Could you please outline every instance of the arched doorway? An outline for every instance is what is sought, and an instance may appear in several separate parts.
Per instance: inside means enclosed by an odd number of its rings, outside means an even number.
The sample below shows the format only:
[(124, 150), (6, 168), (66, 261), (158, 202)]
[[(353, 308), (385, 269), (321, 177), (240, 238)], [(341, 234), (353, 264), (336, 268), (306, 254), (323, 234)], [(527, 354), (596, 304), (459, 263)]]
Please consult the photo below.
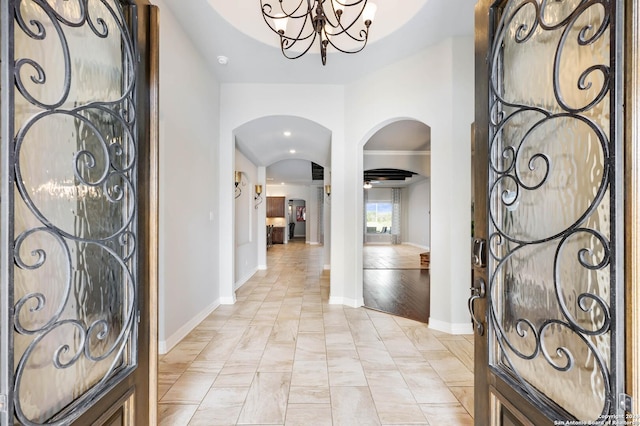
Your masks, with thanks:
[(382, 127), (369, 138), (363, 149), (363, 297), (365, 306), (423, 322), (428, 322), (430, 299), (429, 255), (430, 247), (430, 128), (422, 122), (404, 119), (395, 121)]
[[(234, 161), (235, 171), (242, 171), (248, 178), (249, 204), (238, 202), (242, 195), (235, 202), (234, 243), (234, 291), (259, 269), (267, 269), (267, 226), (275, 226), (283, 236), (282, 243), (288, 242), (288, 204), (289, 200), (305, 200), (306, 214), (313, 221), (306, 224), (302, 235), (310, 237), (310, 243), (320, 243), (319, 232), (326, 232), (328, 226), (324, 222), (317, 224), (327, 216), (323, 212), (328, 209), (321, 195), (327, 178), (314, 176), (314, 170), (318, 167), (324, 170), (329, 166), (331, 133), (328, 129), (311, 120), (294, 116), (266, 116), (248, 122), (235, 129), (235, 156)], [(281, 197), (284, 208), (282, 212), (270, 218), (266, 206), (268, 197)], [(329, 248), (325, 246), (324, 257), (329, 259)], [(255, 185), (260, 185), (262, 192), (258, 197)], [(237, 235), (252, 234), (242, 240)]]

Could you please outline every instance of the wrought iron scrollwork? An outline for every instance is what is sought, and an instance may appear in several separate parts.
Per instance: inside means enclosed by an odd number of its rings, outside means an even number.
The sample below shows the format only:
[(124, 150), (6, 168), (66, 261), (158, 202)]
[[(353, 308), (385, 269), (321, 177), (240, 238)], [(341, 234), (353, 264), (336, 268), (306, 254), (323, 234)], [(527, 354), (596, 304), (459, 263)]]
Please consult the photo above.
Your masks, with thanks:
[[(606, 0), (549, 1), (545, 0), (514, 0), (505, 5), (493, 41), (490, 62), (490, 217), (489, 253), (492, 259), (490, 284), (489, 321), (497, 349), (495, 366), (504, 365), (524, 393), (540, 407), (549, 407), (548, 395), (523, 370), (533, 363), (537, 366), (545, 365), (562, 375), (576, 370), (578, 353), (593, 366), (592, 380), (602, 386), (600, 416), (616, 412), (610, 401), (615, 390), (610, 365), (615, 350), (611, 344), (616, 305), (607, 286), (615, 284), (615, 250), (610, 247), (616, 224), (614, 215), (604, 207), (615, 205), (612, 187), (615, 177), (613, 128), (615, 120), (609, 101), (614, 95), (614, 71), (607, 52), (605, 62), (589, 64), (575, 71), (583, 63), (566, 57), (567, 44), (572, 43), (574, 49), (603, 49), (614, 37), (611, 21), (615, 4)], [(572, 157), (578, 149), (565, 153), (559, 148), (565, 141), (552, 130), (563, 125), (584, 136), (587, 141), (578, 148), (600, 161), (588, 170), (592, 188), (578, 201), (569, 196), (563, 201), (577, 207), (573, 211), (562, 209), (561, 199), (537, 199), (539, 190), (550, 189), (561, 192), (575, 183), (574, 169), (580, 160)], [(554, 51), (548, 59), (536, 57), (534, 65), (550, 89), (546, 92), (525, 95), (514, 83), (519, 77), (504, 57), (521, 48), (525, 56), (538, 48), (540, 42), (550, 45)], [(524, 293), (542, 288), (534, 298), (545, 299), (548, 317), (532, 315), (532, 310), (519, 309), (498, 302), (512, 294)], [(516, 276), (535, 255), (547, 260), (551, 285), (541, 284), (535, 275)], [(581, 282), (579, 277), (566, 272), (567, 264), (572, 263), (572, 268), (607, 275), (606, 290)], [(562, 218), (547, 218), (554, 226), (529, 226), (515, 216), (520, 213), (544, 222), (544, 205), (554, 203), (563, 213)], [(570, 409), (561, 406), (561, 410), (573, 414)], [(566, 344), (571, 334), (571, 347)], [(530, 87), (523, 80), (522, 87)], [(514, 72), (516, 77), (505, 77)]]
[[(63, 3), (44, 0), (14, 0), (16, 42), (29, 43), (47, 42), (59, 49), (60, 69), (51, 69), (51, 63), (30, 56), (25, 49), (15, 49), (14, 76), (17, 101), (27, 106), (16, 121), (16, 134), (13, 142), (16, 198), (22, 215), (30, 217), (17, 225), (13, 253), (16, 276), (27, 277), (36, 284), (32, 290), (24, 282), (16, 284), (13, 320), (16, 342), (21, 342), (22, 352), (16, 354), (13, 399), (15, 416), (22, 425), (67, 424), (81, 414), (90, 403), (136, 364), (136, 316), (138, 301), (136, 258), (137, 242), (137, 136), (135, 88), (136, 64), (135, 45), (119, 0), (73, 0)], [(71, 32), (83, 30), (82, 36), (114, 41), (120, 51), (115, 59), (119, 86), (116, 91), (103, 88), (94, 81), (91, 94), (79, 95), (78, 85), (83, 76), (77, 38), (74, 45)], [(35, 414), (33, 396), (27, 396), (26, 377), (48, 365), (60, 374), (78, 367), (81, 362), (85, 368), (101, 364), (99, 377), (74, 389), (71, 399), (60, 397), (53, 407), (40, 407), (42, 414)], [(38, 151), (45, 156), (59, 148), (59, 134), (33, 135), (39, 127), (51, 126), (62, 122), (69, 128), (77, 144), (75, 151), (67, 160), (66, 180), (51, 179), (38, 185), (28, 152)], [(109, 283), (109, 289), (100, 291), (105, 299), (94, 303), (87, 300), (81, 288), (92, 285), (88, 277), (92, 273), (96, 282)], [(72, 208), (61, 213), (47, 204), (52, 198), (67, 201)], [(91, 303), (99, 304), (109, 313), (91, 311)], [(54, 388), (57, 383), (39, 383)], [(56, 337), (57, 343), (43, 343)], [(45, 354), (52, 345), (56, 347), (51, 353)]]

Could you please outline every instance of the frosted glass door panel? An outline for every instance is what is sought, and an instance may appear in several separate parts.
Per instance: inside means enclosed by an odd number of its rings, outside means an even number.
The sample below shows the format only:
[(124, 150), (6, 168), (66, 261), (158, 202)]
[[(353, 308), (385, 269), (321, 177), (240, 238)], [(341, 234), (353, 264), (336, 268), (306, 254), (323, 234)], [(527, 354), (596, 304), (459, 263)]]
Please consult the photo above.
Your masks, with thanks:
[(554, 412), (565, 412), (580, 420), (595, 420), (617, 408), (609, 406), (615, 383), (611, 375), (615, 303), (611, 289), (616, 279), (614, 271), (615, 251), (611, 241), (615, 226), (613, 188), (615, 174), (610, 105), (612, 98), (610, 52), (612, 6), (607, 3), (578, 1), (521, 1), (509, 1), (503, 12), (493, 47), (491, 69), (492, 90), (490, 156), (490, 244), (492, 256), (490, 284), (493, 368), (512, 378), (534, 404)]
[(15, 149), (14, 264), (14, 410), (17, 424), (41, 424), (48, 421), (64, 423), (74, 419), (97, 397), (135, 365), (136, 307), (136, 161), (133, 45), (120, 3), (116, 0), (51, 0), (47, 2), (15, 1)]

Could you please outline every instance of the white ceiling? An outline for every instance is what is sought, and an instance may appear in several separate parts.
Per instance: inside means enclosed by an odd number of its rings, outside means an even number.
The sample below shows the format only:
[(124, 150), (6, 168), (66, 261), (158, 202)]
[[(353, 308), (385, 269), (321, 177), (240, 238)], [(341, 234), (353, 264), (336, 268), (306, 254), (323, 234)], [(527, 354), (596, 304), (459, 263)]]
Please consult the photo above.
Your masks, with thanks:
[[(374, 0), (378, 5), (378, 12), (370, 30), (371, 38), (369, 44), (362, 52), (352, 55), (335, 52), (328, 53), (327, 65), (323, 67), (315, 46), (300, 59), (290, 60), (283, 57), (278, 46), (278, 36), (269, 30), (261, 15), (260, 2), (255, 0), (164, 0), (164, 4), (168, 7), (201, 53), (207, 60), (220, 83), (297, 83), (342, 84), (352, 82), (360, 77), (413, 54), (447, 37), (473, 34), (473, 11), (476, 0)], [(221, 55), (228, 56), (229, 62), (226, 66), (219, 65), (216, 58)], [(233, 23), (228, 22), (223, 16), (228, 17)], [(270, 0), (273, 4), (279, 0)]]
[[(309, 161), (304, 160), (288, 159), (272, 164), (267, 170), (267, 184), (272, 185), (284, 184), (297, 185), (307, 185), (312, 183), (311, 165)], [(318, 184), (322, 184), (321, 182), (317, 182)]]
[[(331, 131), (327, 128), (307, 119), (291, 116), (270, 116), (260, 118), (244, 124), (235, 130), (236, 145), (241, 152), (257, 166), (269, 166), (279, 161), (289, 159), (300, 159), (312, 161), (322, 166), (327, 166), (330, 160)], [(290, 135), (286, 137), (284, 133), (289, 131)], [(289, 153), (293, 149), (296, 153)]]
[[(300, 59), (290, 60), (283, 57), (278, 46), (278, 36), (270, 31), (262, 17), (260, 2), (256, 0), (162, 0), (206, 60), (218, 83), (287, 83), (348, 84), (367, 74), (418, 52), (448, 36), (473, 35), (473, 11), (476, 0), (373, 0), (378, 6), (378, 12), (371, 27), (369, 44), (362, 52), (351, 55), (335, 52), (328, 53), (327, 66), (322, 66), (318, 50), (315, 46)], [(267, 166), (267, 178), (290, 183), (310, 182), (310, 168), (289, 160), (313, 161), (323, 166), (329, 166), (331, 131), (311, 121), (289, 116), (270, 116), (247, 123), (236, 130), (237, 148), (257, 165)], [(428, 150), (430, 145), (429, 137), (416, 121), (408, 120), (392, 124), (376, 133), (368, 143), (365, 149), (378, 150)], [(228, 57), (228, 65), (220, 65), (216, 58), (221, 55)], [(293, 170), (309, 170), (308, 176), (294, 175)], [(283, 135), (285, 130), (292, 131), (290, 138)], [(261, 0), (275, 4), (280, 0)], [(296, 149), (296, 154), (288, 153), (290, 149)]]
[(364, 150), (377, 151), (430, 151), (430, 127), (420, 121), (412, 120), (400, 120), (392, 123), (378, 130), (368, 141), (364, 146)]

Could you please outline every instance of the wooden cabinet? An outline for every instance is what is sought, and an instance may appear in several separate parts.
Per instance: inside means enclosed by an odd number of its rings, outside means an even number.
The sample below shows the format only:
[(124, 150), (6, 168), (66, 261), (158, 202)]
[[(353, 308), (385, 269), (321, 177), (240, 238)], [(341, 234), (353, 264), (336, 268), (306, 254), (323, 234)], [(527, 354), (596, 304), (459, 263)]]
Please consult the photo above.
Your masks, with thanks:
[(284, 242), (284, 227), (274, 227), (272, 233), (272, 243), (275, 244), (283, 244)]
[(275, 197), (267, 197), (266, 212), (266, 217), (277, 217), (281, 218), (285, 217), (285, 197), (279, 196)]

